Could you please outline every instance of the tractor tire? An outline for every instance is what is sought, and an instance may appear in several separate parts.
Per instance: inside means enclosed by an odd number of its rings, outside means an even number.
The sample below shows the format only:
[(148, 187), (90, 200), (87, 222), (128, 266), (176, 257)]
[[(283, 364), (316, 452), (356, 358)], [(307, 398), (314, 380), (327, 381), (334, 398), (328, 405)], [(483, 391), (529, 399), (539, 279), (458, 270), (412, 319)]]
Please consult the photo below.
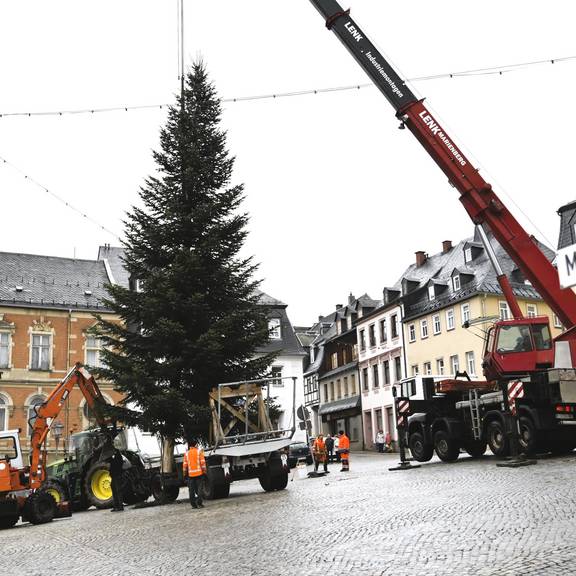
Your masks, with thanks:
[(487, 439), (488, 445), (495, 456), (500, 457), (506, 457), (509, 453), (509, 444), (503, 424), (500, 420), (493, 420), (488, 424), (487, 431)]
[(11, 528), (17, 523), (20, 517), (20, 512), (18, 502), (15, 498), (4, 498), (0, 500), (0, 530)]
[(520, 431), (519, 438), (519, 447), (521, 452), (527, 455), (533, 455), (537, 450), (537, 431), (531, 418), (526, 416), (521, 416), (519, 419), (519, 427)]
[(180, 487), (176, 485), (166, 484), (162, 482), (161, 474), (155, 474), (152, 479), (151, 484), (152, 495), (155, 501), (161, 504), (166, 504), (174, 502), (179, 497)]
[(61, 504), (60, 503), (68, 500), (67, 492), (64, 486), (58, 481), (49, 479), (43, 483), (39, 491), (47, 493), (52, 496), (57, 505)]
[(464, 444), (464, 448), (471, 458), (481, 458), (485, 454), (487, 447), (486, 442), (482, 440), (469, 440)]
[(51, 522), (56, 515), (57, 510), (57, 506), (55, 501), (51, 494), (38, 490), (28, 496), (24, 505), (23, 518), (35, 525)]
[(276, 475), (277, 476), (273, 477), (273, 482), (274, 490), (283, 490), (287, 487), (288, 483), (289, 476), (288, 472), (284, 472), (284, 473)]
[(427, 462), (433, 457), (434, 448), (432, 445), (425, 442), (423, 434), (420, 432), (414, 432), (409, 435), (409, 449), (414, 459), (419, 462)]
[(434, 448), (437, 455), (443, 462), (452, 462), (458, 459), (459, 453), (459, 446), (457, 442), (451, 438), (449, 436), (447, 432), (443, 430), (439, 430), (434, 435)]
[(210, 500), (227, 498), (229, 496), (230, 484), (225, 477), (224, 470), (218, 466), (214, 468), (209, 468), (207, 474), (203, 476), (200, 489), (202, 498), (206, 500)]
[(83, 490), (88, 506), (94, 506), (99, 509), (105, 509), (113, 507), (113, 498), (111, 482), (110, 465), (106, 462), (97, 462), (89, 468), (84, 480)]

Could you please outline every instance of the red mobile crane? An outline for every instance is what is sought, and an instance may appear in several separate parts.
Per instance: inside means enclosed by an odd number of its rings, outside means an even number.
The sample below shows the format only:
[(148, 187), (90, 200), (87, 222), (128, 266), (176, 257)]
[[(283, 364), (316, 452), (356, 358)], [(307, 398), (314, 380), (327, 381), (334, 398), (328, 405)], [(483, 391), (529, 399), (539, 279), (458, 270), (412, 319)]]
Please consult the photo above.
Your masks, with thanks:
[(54, 517), (70, 515), (70, 503), (66, 500), (62, 500), (57, 504), (50, 491), (42, 489), (46, 476), (46, 439), (53, 423), (63, 407), (65, 402), (74, 386), (78, 385), (84, 396), (89, 407), (93, 411), (102, 431), (112, 442), (115, 427), (105, 414), (103, 407), (107, 404), (94, 378), (80, 364), (76, 364), (50, 394), (44, 403), (36, 408), (36, 413), (31, 423), (32, 431), (30, 442), (31, 452), (29, 466), (24, 466), (19, 438), (19, 430), (11, 430), (0, 432), (0, 528), (12, 527), (20, 517), (35, 524), (50, 522)]
[[(522, 318), (512, 292), (501, 282), (504, 293), (514, 313), (514, 319), (495, 323), (489, 330), (486, 340), (483, 367), (487, 382), (477, 384), (473, 395), (470, 384), (459, 387), (455, 382), (439, 385), (432, 381), (424, 386), (425, 401), (411, 401), (409, 410), (413, 415), (417, 409), (424, 415), (417, 427), (418, 419), (412, 418), (411, 449), (417, 459), (430, 459), (432, 444), (442, 459), (456, 459), (459, 447), (468, 445), (475, 454), (481, 451), (481, 446), (487, 439), (493, 451), (504, 455), (509, 447), (510, 427), (502, 413), (510, 407), (514, 415), (519, 414), (521, 442), (527, 450), (535, 449), (538, 435), (566, 448), (576, 445), (576, 425), (576, 406), (576, 305), (576, 295), (571, 289), (561, 289), (556, 269), (495, 193), (426, 107), (423, 100), (418, 99), (345, 10), (334, 0), (309, 0), (324, 18), (328, 29), (332, 30), (394, 108), (403, 128), (408, 128), (460, 193), (460, 200), (474, 223), (488, 228), (564, 325), (566, 332), (551, 340), (548, 318)], [(521, 349), (512, 349), (506, 344), (520, 338), (525, 343)], [(498, 382), (501, 392), (488, 392), (496, 396), (482, 399), (482, 393), (493, 389)], [(508, 389), (518, 396), (518, 402), (508, 402)], [(469, 416), (463, 420), (461, 410), (469, 410)], [(441, 426), (445, 432), (436, 439)]]

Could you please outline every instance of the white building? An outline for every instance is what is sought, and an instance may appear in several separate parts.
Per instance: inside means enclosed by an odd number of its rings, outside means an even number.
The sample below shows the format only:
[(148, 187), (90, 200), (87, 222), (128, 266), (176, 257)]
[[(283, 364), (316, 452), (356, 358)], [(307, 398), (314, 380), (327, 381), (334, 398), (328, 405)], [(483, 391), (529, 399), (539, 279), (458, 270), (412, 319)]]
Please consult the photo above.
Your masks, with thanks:
[(386, 289), (384, 293), (384, 303), (369, 314), (359, 319), (356, 326), (358, 346), (358, 365), (360, 380), (362, 415), (365, 446), (368, 449), (374, 446), (375, 436), (379, 430), (383, 430), (384, 434), (389, 433), (393, 442), (397, 439), (392, 389), (393, 385), (405, 376), (405, 366), (402, 321), (402, 311), (398, 301), (399, 292)]

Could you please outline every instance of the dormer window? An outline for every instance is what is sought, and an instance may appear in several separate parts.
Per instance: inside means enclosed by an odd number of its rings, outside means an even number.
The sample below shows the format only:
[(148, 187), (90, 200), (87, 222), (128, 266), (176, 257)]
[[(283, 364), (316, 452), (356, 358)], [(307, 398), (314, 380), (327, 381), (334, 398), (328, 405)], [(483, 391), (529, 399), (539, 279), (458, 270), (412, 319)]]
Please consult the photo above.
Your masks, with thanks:
[(472, 261), (472, 249), (471, 247), (467, 247), (464, 251), (464, 259), (466, 263)]
[(269, 332), (269, 339), (281, 339), (281, 322), (279, 318), (273, 318), (269, 320), (268, 324)]
[(429, 300), (434, 300), (435, 298), (435, 287), (432, 283), (429, 287), (428, 285), (428, 294)]
[(461, 286), (460, 276), (458, 275), (456, 275), (452, 277), (453, 290), (456, 291), (460, 290)]

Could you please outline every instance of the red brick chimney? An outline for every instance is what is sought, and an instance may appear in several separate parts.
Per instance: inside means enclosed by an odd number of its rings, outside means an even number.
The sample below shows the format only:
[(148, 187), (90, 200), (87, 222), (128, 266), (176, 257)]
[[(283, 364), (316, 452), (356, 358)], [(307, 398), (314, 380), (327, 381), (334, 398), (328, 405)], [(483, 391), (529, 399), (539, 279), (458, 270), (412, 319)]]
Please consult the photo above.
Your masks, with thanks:
[(442, 242), (442, 252), (445, 253), (449, 252), (452, 248), (452, 244), (451, 240), (446, 240)]
[(414, 254), (416, 254), (416, 263), (417, 267), (419, 267), (423, 265), (427, 260), (427, 254), (423, 251), (418, 251)]

